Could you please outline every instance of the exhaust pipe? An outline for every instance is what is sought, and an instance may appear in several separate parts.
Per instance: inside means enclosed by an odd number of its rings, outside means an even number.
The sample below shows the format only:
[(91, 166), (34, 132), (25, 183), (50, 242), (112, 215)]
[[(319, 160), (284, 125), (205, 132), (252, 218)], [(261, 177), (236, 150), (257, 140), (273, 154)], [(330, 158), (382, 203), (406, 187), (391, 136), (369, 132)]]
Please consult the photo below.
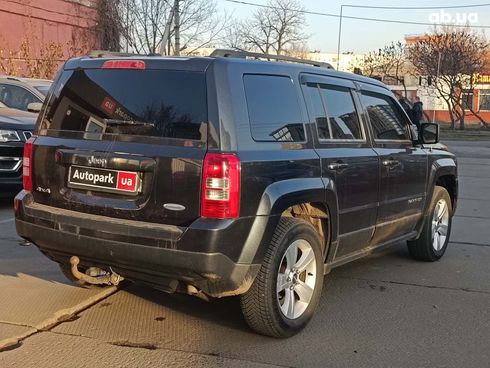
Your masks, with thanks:
[(83, 273), (78, 270), (78, 266), (81, 260), (76, 256), (70, 257), (71, 271), (74, 277), (84, 283), (99, 285), (112, 285), (117, 286), (124, 278), (120, 275), (112, 271), (108, 272), (96, 267), (92, 267), (87, 270), (86, 273)]

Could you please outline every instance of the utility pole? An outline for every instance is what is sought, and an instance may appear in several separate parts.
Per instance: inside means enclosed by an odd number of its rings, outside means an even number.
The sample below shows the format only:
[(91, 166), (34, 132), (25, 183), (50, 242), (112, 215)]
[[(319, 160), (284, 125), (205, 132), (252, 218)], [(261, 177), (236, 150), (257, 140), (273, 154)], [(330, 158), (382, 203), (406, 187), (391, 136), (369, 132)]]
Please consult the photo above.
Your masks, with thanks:
[[(129, 10), (130, 9), (126, 8), (126, 32), (130, 33), (129, 32)], [(125, 37), (126, 41), (126, 53), (130, 52), (129, 51), (129, 41), (128, 37)]]
[[(437, 67), (436, 80), (435, 79), (434, 83), (438, 83), (439, 76), (440, 72), (441, 56), (441, 51), (439, 48), (438, 53), (438, 63)], [(436, 122), (435, 121), (435, 106), (434, 108), (432, 120), (432, 123)], [(435, 103), (434, 100), (433, 103)]]
[(179, 0), (174, 0), (174, 24), (175, 42), (175, 46), (174, 55), (179, 57), (180, 53), (180, 17)]
[[(172, 7), (170, 11), (169, 17), (165, 26), (165, 27), (160, 46), (160, 53), (162, 56), (171, 54), (170, 53), (170, 45), (171, 41), (170, 32), (171, 26), (174, 20), (174, 13), (175, 7)], [(167, 43), (168, 45), (168, 51), (166, 51)]]
[(342, 27), (343, 9), (344, 5), (341, 5), (339, 21), (338, 39), (337, 58), (337, 70), (339, 70), (340, 60), (340, 53), (341, 41)]

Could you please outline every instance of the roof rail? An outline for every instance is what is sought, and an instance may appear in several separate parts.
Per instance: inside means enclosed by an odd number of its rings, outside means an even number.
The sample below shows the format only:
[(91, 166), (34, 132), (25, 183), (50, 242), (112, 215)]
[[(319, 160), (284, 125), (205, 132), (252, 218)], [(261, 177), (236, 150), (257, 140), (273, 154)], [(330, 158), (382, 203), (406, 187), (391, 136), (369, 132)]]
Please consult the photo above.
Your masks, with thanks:
[(282, 55), (275, 55), (260, 53), (256, 53), (252, 52), (235, 50), (223, 49), (215, 49), (210, 55), (210, 57), (223, 57), (242, 58), (246, 59), (247, 58), (275, 60), (296, 63), (312, 65), (317, 67), (321, 67), (329, 69), (334, 69), (331, 64), (326, 62), (322, 62), (305, 59), (298, 58)]
[(121, 57), (144, 56), (140, 54), (130, 53), (116, 52), (104, 50), (91, 50), (87, 55), (88, 57), (93, 58), (115, 57)]

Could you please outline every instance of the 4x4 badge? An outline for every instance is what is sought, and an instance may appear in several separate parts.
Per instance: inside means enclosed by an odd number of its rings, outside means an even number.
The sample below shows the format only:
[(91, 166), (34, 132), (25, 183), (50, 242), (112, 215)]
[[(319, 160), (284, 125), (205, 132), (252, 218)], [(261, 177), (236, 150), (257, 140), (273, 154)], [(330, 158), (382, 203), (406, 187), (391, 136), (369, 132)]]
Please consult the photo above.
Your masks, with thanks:
[(39, 192), (51, 194), (51, 192), (50, 188), (44, 188), (39, 186), (35, 189)]

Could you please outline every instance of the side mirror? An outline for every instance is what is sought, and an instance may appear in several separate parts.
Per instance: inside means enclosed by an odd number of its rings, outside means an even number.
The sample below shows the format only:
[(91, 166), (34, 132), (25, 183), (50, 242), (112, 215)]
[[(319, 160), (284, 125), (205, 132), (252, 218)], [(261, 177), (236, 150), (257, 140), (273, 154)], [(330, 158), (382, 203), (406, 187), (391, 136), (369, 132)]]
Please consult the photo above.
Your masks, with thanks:
[(421, 126), (419, 134), (419, 138), (421, 143), (424, 144), (435, 144), (439, 142), (439, 125), (435, 123), (422, 123)]
[(32, 102), (27, 105), (27, 111), (35, 113), (39, 113), (40, 112), (42, 107), (42, 103), (36, 102)]

